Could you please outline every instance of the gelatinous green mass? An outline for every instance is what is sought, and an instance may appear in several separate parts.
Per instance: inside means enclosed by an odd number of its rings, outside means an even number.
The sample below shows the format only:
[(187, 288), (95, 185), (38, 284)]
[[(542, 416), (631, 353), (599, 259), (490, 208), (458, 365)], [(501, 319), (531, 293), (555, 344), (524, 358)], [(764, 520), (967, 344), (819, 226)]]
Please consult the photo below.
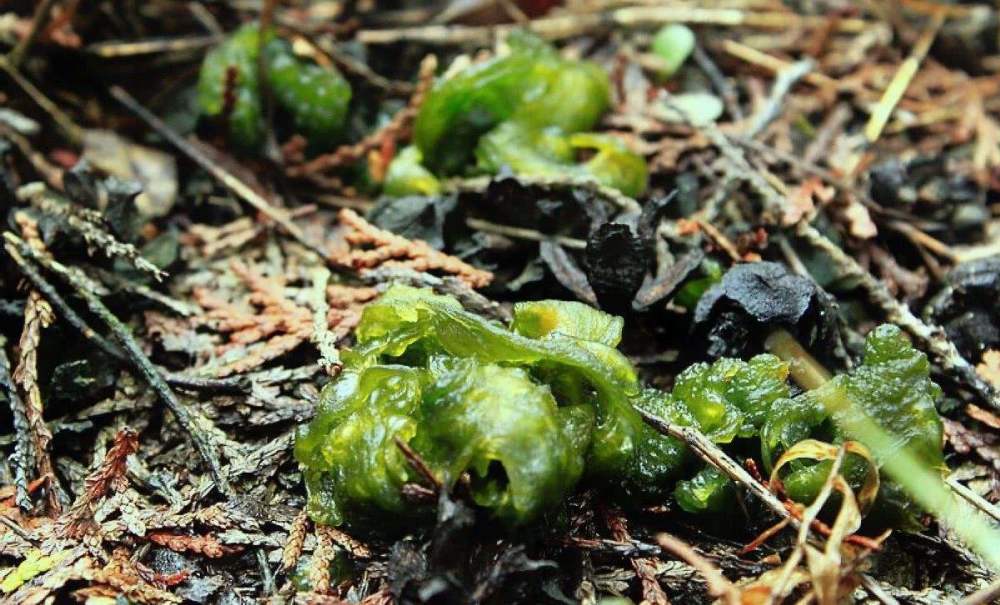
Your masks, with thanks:
[(199, 74), (198, 91), (199, 107), (203, 115), (211, 117), (225, 116), (229, 139), (244, 151), (257, 151), (265, 139), (266, 127), (263, 114), (262, 93), (258, 61), (263, 48), (268, 91), (273, 95), (276, 106), (290, 117), (296, 133), (303, 135), (314, 147), (324, 147), (336, 142), (343, 128), (351, 95), (350, 85), (335, 69), (321, 67), (296, 57), (287, 41), (280, 39), (272, 32), (261, 33), (256, 25), (249, 24), (242, 27), (206, 55)]
[[(768, 465), (793, 443), (808, 437), (850, 438), (828, 428), (834, 424), (820, 389), (789, 399), (788, 366), (772, 355), (760, 355), (747, 362), (729, 359), (691, 366), (678, 377), (672, 394), (642, 387), (630, 363), (616, 348), (621, 336), (622, 320), (579, 303), (552, 301), (519, 303), (508, 327), (465, 311), (456, 300), (424, 290), (395, 285), (365, 310), (357, 331), (357, 346), (343, 354), (344, 373), (323, 390), (316, 418), (298, 434), (295, 453), (304, 470), (311, 516), (324, 523), (385, 524), (385, 518), (407, 519), (423, 510), (404, 500), (404, 484), (424, 482), (396, 442), (401, 441), (420, 456), (442, 484), (453, 488), (460, 480), (475, 502), (508, 523), (523, 523), (556, 506), (582, 478), (637, 497), (664, 497), (672, 491), (680, 507), (692, 512), (717, 512), (731, 507), (735, 490), (727, 478), (699, 463), (678, 440), (660, 435), (643, 423), (636, 407), (677, 424), (695, 426), (725, 448), (758, 444)], [(921, 448), (932, 465), (941, 461), (940, 425), (932, 404), (938, 388), (929, 382), (927, 360), (891, 328), (880, 328), (870, 336), (864, 365), (823, 388), (850, 397), (905, 440), (900, 446)], [(817, 473), (804, 464), (790, 464), (793, 473)]]
[(357, 332), (357, 346), (343, 355), (345, 368), (340, 378), (324, 389), (316, 419), (298, 435), (295, 454), (304, 467), (311, 515), (326, 523), (362, 522), (373, 512), (403, 514), (413, 509), (401, 496), (404, 483), (421, 481), (393, 440), (397, 437), (412, 447), (446, 485), (452, 486), (467, 472), (472, 499), (508, 522), (524, 522), (562, 501), (584, 473), (637, 490), (662, 487), (681, 470), (688, 457), (680, 442), (660, 436), (644, 424), (632, 405), (640, 405), (677, 423), (692, 423), (691, 416), (664, 393), (642, 388), (628, 360), (615, 349), (621, 335), (622, 321), (580, 303), (548, 301), (518, 304), (509, 328), (464, 311), (454, 299), (398, 285), (366, 308)]
[[(934, 403), (942, 391), (929, 377), (930, 365), (925, 354), (915, 349), (897, 327), (883, 324), (867, 336), (862, 364), (849, 373), (835, 377), (823, 386), (795, 397), (777, 402), (761, 431), (761, 453), (766, 465), (771, 463), (785, 450), (804, 438), (812, 437), (835, 443), (850, 439), (865, 442), (866, 425), (874, 424), (893, 437), (892, 448), (874, 451), (877, 465), (905, 449), (929, 469), (943, 469), (943, 425)], [(886, 525), (901, 527), (916, 527), (921, 511), (898, 485), (883, 476), (878, 496), (870, 515)], [(826, 477), (827, 464), (797, 465), (793, 461), (791, 472), (782, 479), (790, 496), (798, 500), (809, 501), (817, 494)], [(858, 486), (865, 462), (854, 456), (849, 456), (845, 463), (844, 475), (849, 479), (855, 478)]]
[[(517, 174), (529, 176), (569, 176), (594, 179), (634, 197), (646, 189), (647, 171), (645, 161), (611, 136), (584, 132), (594, 127), (610, 104), (610, 87), (607, 76), (595, 63), (562, 58), (552, 46), (529, 34), (517, 33), (508, 38), (509, 51), (491, 60), (473, 65), (436, 85), (428, 95), (415, 122), (414, 143), (423, 155), (423, 163), (436, 175), (451, 175), (466, 172), (494, 174), (506, 165)], [(583, 155), (591, 158), (581, 162), (576, 160)]]
[(401, 149), (390, 164), (387, 171), (383, 185), (383, 192), (389, 196), (400, 197), (411, 195), (433, 196), (441, 192), (441, 186), (439, 181), (422, 163), (422, 154), (417, 147), (410, 145)]

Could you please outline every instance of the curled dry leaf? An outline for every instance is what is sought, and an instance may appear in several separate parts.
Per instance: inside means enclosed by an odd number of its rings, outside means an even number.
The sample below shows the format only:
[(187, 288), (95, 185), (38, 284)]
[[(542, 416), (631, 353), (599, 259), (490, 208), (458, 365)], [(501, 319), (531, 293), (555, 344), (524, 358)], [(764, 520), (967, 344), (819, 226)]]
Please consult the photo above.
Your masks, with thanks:
[(851, 199), (848, 204), (843, 210), (842, 213), (848, 224), (850, 234), (859, 239), (869, 239), (873, 238), (877, 235), (878, 231), (876, 226), (872, 219), (868, 209), (856, 200)]
[[(781, 492), (782, 488), (780, 477), (780, 471), (785, 465), (797, 460), (831, 461), (837, 458), (840, 446), (813, 439), (807, 439), (797, 443), (786, 451), (777, 461), (774, 466), (769, 479), (769, 486), (772, 491)], [(842, 444), (847, 453), (855, 454), (864, 459), (867, 465), (867, 471), (864, 484), (857, 496), (857, 500), (860, 504), (862, 510), (867, 510), (875, 500), (880, 486), (880, 479), (877, 465), (869, 449), (860, 442), (848, 440)]]
[(1000, 351), (990, 349), (983, 353), (981, 361), (976, 367), (977, 374), (996, 388), (1000, 388)]
[(825, 186), (820, 178), (813, 177), (803, 181), (801, 185), (790, 192), (788, 196), (788, 202), (782, 217), (782, 224), (786, 226), (794, 225), (804, 219), (809, 220), (814, 216), (816, 208), (815, 200), (824, 205), (832, 201), (836, 192), (832, 187)]

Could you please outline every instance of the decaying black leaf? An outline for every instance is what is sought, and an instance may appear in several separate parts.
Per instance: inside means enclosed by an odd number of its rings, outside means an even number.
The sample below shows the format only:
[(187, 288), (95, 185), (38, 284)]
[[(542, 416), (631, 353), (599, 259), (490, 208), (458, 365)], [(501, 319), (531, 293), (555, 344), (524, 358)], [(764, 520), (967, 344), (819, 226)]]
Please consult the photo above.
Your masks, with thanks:
[(947, 275), (945, 287), (932, 298), (925, 311), (925, 315), (942, 325), (963, 356), (971, 360), (978, 360), (984, 351), (1000, 347), (1000, 312), (997, 308), (997, 301), (1000, 297), (1000, 255), (972, 261), (958, 266)]
[(696, 249), (678, 258), (668, 269), (660, 275), (647, 278), (633, 300), (633, 309), (642, 310), (672, 295), (694, 272), (701, 264), (705, 257), (704, 252), (700, 249)]
[(95, 175), (91, 167), (84, 159), (65, 172), (64, 181), (65, 192), (72, 201), (87, 208), (101, 211), (104, 219), (114, 234), (124, 241), (134, 241), (139, 229), (145, 220), (141, 215), (136, 204), (136, 197), (143, 191), (138, 181), (124, 180), (111, 176), (101, 178)]
[(455, 227), (458, 220), (457, 196), (428, 197), (424, 196), (409, 196), (397, 198), (382, 197), (368, 215), (368, 220), (376, 226), (410, 239), (423, 240), (436, 249), (443, 249), (446, 242), (446, 231)]
[(539, 250), (539, 256), (553, 274), (557, 281), (573, 293), (577, 298), (594, 306), (598, 305), (598, 298), (592, 286), (593, 280), (580, 269), (570, 254), (557, 243), (547, 240), (540, 243)]
[(782, 264), (769, 262), (734, 265), (721, 280), (701, 297), (695, 310), (695, 331), (707, 341), (707, 354), (711, 357), (746, 357), (758, 352), (766, 336), (776, 328), (787, 328), (813, 351), (832, 351), (839, 340), (834, 300), (810, 279), (792, 273)]
[(602, 307), (614, 312), (629, 308), (650, 267), (652, 258), (652, 247), (648, 239), (635, 232), (630, 226), (618, 223), (607, 223), (598, 228), (588, 239), (585, 256), (588, 278)]

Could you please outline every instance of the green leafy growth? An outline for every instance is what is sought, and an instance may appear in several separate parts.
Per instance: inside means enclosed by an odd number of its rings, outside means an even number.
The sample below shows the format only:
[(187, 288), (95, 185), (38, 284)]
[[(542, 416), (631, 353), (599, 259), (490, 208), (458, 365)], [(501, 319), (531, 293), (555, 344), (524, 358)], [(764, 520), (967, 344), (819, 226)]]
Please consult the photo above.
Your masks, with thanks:
[(674, 491), (674, 496), (679, 506), (684, 510), (690, 513), (720, 513), (733, 510), (735, 503), (735, 486), (729, 478), (713, 467), (709, 466), (702, 469), (690, 479), (679, 481)]
[(388, 168), (383, 185), (383, 192), (387, 195), (395, 197), (402, 197), (411, 195), (432, 196), (439, 194), (441, 190), (441, 183), (427, 168), (422, 165), (422, 154), (418, 148), (412, 145), (403, 148), (393, 159)]
[[(824, 385), (794, 398), (777, 402), (761, 433), (762, 456), (766, 464), (773, 463), (781, 453), (802, 439), (812, 437), (835, 443), (850, 439), (869, 444), (864, 424), (874, 422), (893, 437), (890, 448), (872, 449), (879, 467), (905, 449), (927, 468), (938, 470), (945, 468), (942, 451), (943, 427), (935, 405), (941, 389), (929, 378), (930, 366), (925, 354), (915, 349), (897, 327), (885, 324), (872, 331), (866, 339), (863, 363), (852, 372), (834, 378)], [(889, 525), (917, 527), (921, 511), (911, 498), (889, 480), (884, 479), (872, 513)], [(804, 501), (810, 501), (822, 486), (828, 465), (803, 463), (795, 466), (783, 480), (791, 497)], [(863, 462), (849, 457), (845, 464), (845, 477), (861, 477)]]
[[(465, 311), (456, 300), (427, 291), (396, 285), (363, 312), (354, 350), (344, 351), (345, 373), (324, 389), (317, 418), (299, 434), (295, 454), (304, 467), (311, 515), (326, 523), (367, 523), (389, 513), (401, 518), (416, 510), (401, 497), (403, 484), (420, 480), (393, 440), (398, 438), (409, 445), (449, 489), (464, 476), (474, 501), (508, 523), (526, 523), (562, 500), (582, 476), (637, 497), (662, 497), (671, 491), (681, 508), (690, 512), (723, 512), (733, 505), (734, 485), (720, 473), (696, 462), (680, 441), (655, 433), (641, 421), (637, 408), (680, 425), (695, 426), (716, 443), (742, 451), (758, 442), (768, 470), (785, 450), (803, 439), (867, 441), (844, 401), (852, 400), (896, 437), (893, 447), (915, 452), (927, 468), (942, 467), (941, 424), (933, 404), (940, 391), (929, 378), (928, 361), (893, 327), (880, 327), (868, 336), (864, 363), (853, 372), (793, 398), (787, 385), (788, 365), (772, 355), (759, 355), (746, 362), (727, 358), (691, 366), (677, 377), (672, 394), (641, 387), (631, 364), (616, 348), (622, 334), (622, 320), (579, 303), (548, 301), (519, 303), (509, 328)], [(885, 483), (873, 510), (887, 526), (912, 524), (919, 509), (892, 481)], [(794, 460), (783, 477), (789, 496), (811, 502), (827, 474), (825, 464)], [(849, 455), (843, 469), (848, 480), (859, 485), (866, 470), (863, 461)], [(876, 449), (876, 463), (896, 450)]]
[(219, 116), (225, 111), (227, 81), (232, 82), (233, 103), (227, 121), (228, 134), (233, 143), (243, 149), (256, 149), (264, 138), (264, 124), (258, 79), (257, 58), (259, 39), (259, 31), (256, 26), (247, 25), (240, 28), (226, 40), (207, 53), (200, 71), (197, 92), (198, 103), (202, 114), (208, 116)]
[(403, 513), (407, 508), (399, 493), (404, 482), (419, 481), (393, 441), (396, 436), (411, 446), (449, 487), (468, 471), (474, 500), (508, 522), (526, 522), (562, 499), (584, 474), (639, 490), (662, 486), (680, 470), (688, 455), (678, 441), (660, 436), (642, 422), (633, 404), (681, 423), (691, 424), (690, 415), (663, 393), (641, 388), (629, 362), (613, 346), (620, 338), (622, 321), (578, 303), (545, 302), (517, 305), (512, 330), (465, 311), (453, 298), (397, 285), (367, 308), (357, 329), (357, 347), (344, 353), (345, 372), (324, 390), (316, 419), (298, 436), (295, 455), (304, 466), (312, 516), (327, 523), (364, 522), (366, 511)]
[(723, 358), (710, 365), (704, 363), (694, 364), (681, 373), (676, 379), (673, 397), (682, 401), (697, 419), (702, 431), (716, 443), (728, 443), (737, 437), (751, 437), (757, 434), (770, 412), (775, 401), (790, 394), (786, 382), (789, 366), (773, 355), (759, 355), (746, 362), (734, 359)]
[(230, 140), (243, 151), (258, 151), (266, 135), (258, 60), (262, 44), (266, 63), (267, 86), (277, 106), (291, 117), (296, 131), (306, 137), (314, 147), (324, 147), (336, 142), (342, 132), (351, 95), (350, 85), (336, 70), (324, 68), (295, 57), (289, 44), (270, 31), (262, 34), (254, 23), (240, 28), (206, 55), (199, 74), (198, 101), (202, 115), (218, 118), (227, 112), (227, 82), (232, 82), (232, 104), (225, 119)]
[[(415, 122), (413, 140), (422, 153), (424, 163), (436, 174), (449, 175), (465, 172), (475, 159), (475, 172), (494, 174), (506, 165), (519, 175), (546, 177), (567, 176), (592, 179), (633, 196), (641, 194), (647, 186), (646, 162), (613, 137), (584, 132), (594, 127), (610, 103), (610, 86), (606, 74), (592, 62), (563, 59), (554, 48), (533, 35), (518, 32), (508, 38), (509, 51), (491, 60), (476, 64), (441, 82), (430, 92)], [(591, 153), (590, 159), (578, 164), (576, 158), (584, 151)]]

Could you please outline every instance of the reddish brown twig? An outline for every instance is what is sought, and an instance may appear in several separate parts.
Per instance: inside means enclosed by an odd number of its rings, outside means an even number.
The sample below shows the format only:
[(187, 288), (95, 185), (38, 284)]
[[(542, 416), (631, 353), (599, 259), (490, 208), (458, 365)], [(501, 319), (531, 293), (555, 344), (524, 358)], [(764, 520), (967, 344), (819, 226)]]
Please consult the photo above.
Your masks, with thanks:
[(453, 275), (473, 288), (480, 288), (489, 284), (493, 278), (492, 273), (474, 267), (455, 257), (442, 253), (421, 240), (411, 240), (373, 226), (350, 209), (342, 209), (338, 216), (341, 224), (351, 229), (344, 238), (350, 246), (349, 250), (331, 255), (331, 263), (358, 270), (386, 266), (406, 267), (418, 271), (438, 271)]
[(190, 552), (200, 554), (210, 558), (219, 558), (224, 556), (241, 552), (243, 547), (237, 546), (223, 545), (216, 537), (209, 534), (205, 535), (190, 535), (178, 534), (162, 531), (148, 532), (146, 536), (149, 541), (165, 547), (176, 552)]
[[(646, 557), (630, 557), (630, 561), (635, 572), (640, 581), (642, 588), (643, 603), (647, 603), (651, 605), (669, 605), (670, 602), (656, 577), (655, 559)], [(627, 521), (619, 511), (606, 508), (603, 512), (605, 522), (615, 540), (622, 542), (630, 542), (632, 538), (628, 530)]]
[(284, 547), (282, 553), (282, 571), (288, 573), (295, 569), (301, 556), (306, 537), (309, 527), (310, 521), (307, 513), (303, 510), (298, 514), (294, 520)]
[(77, 499), (60, 523), (63, 535), (69, 537), (79, 537), (88, 532), (92, 525), (93, 512), (96, 505), (111, 489), (119, 491), (125, 487), (126, 458), (138, 450), (138, 436), (131, 428), (125, 427), (117, 432), (114, 443), (97, 469), (85, 479), (85, 490)]

